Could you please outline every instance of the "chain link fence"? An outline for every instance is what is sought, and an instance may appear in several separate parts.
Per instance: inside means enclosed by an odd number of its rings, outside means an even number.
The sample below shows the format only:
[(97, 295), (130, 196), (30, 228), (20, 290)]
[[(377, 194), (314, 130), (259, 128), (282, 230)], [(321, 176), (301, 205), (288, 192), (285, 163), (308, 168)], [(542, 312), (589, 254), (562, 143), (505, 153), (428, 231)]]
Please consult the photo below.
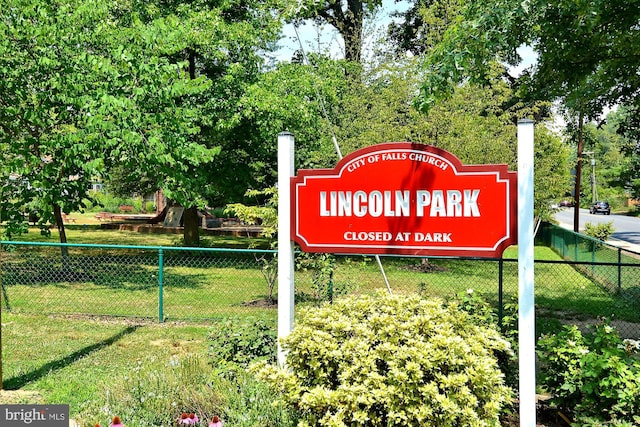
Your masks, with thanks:
[[(200, 321), (250, 316), (276, 321), (277, 317), (276, 252), (267, 250), (160, 247), (10, 242), (3, 242), (0, 254), (0, 279), (2, 287), (2, 309), (20, 313), (36, 313), (70, 315), (142, 317), (159, 320), (193, 320)], [(640, 339), (640, 255), (615, 248), (594, 240), (565, 234), (566, 230), (544, 225), (536, 249), (535, 276), (537, 323), (541, 331), (552, 332), (564, 323), (595, 323), (599, 317), (612, 317), (624, 337)], [(510, 247), (500, 259), (380, 257), (392, 293), (414, 292), (446, 298), (472, 291), (493, 303), (499, 316), (515, 315), (518, 285), (517, 251)], [(374, 257), (296, 254), (296, 304), (316, 304), (349, 293), (365, 293), (388, 290)]]
[(640, 264), (640, 254), (634, 252), (549, 223), (543, 223), (539, 233), (539, 241), (552, 249), (565, 260), (570, 262), (576, 268), (595, 281), (610, 292), (625, 296), (631, 300), (640, 298), (640, 278), (637, 273), (637, 268)]
[(276, 255), (271, 251), (247, 250), (197, 249), (158, 247), (7, 242), (2, 245), (0, 265), (0, 276), (2, 287), (2, 309), (16, 312), (56, 314), (77, 314), (103, 316), (120, 316), (156, 318), (160, 321), (171, 319), (217, 319), (251, 314), (261, 317), (276, 317), (265, 283), (263, 266)]

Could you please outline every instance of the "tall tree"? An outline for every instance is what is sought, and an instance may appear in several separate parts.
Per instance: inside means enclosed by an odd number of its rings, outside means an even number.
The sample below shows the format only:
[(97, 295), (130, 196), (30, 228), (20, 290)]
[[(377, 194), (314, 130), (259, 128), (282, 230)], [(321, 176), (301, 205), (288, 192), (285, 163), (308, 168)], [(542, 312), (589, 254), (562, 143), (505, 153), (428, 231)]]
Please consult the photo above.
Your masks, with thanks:
[(397, 54), (404, 55), (407, 51), (414, 55), (422, 55), (430, 52), (437, 44), (441, 42), (447, 29), (455, 23), (464, 4), (464, 0), (416, 0), (411, 3), (407, 10), (400, 12), (394, 12), (392, 16), (400, 19), (389, 24), (388, 31), (390, 40)]
[(345, 49), (345, 59), (350, 62), (360, 63), (362, 58), (363, 28), (365, 17), (373, 12), (382, 5), (382, 0), (300, 0), (289, 3), (284, 16), (290, 19), (318, 19), (323, 20), (335, 28), (343, 38)]
[[(0, 146), (5, 157), (0, 169), (2, 176), (2, 210), (14, 212), (35, 201), (42, 224), (55, 223), (60, 231), (60, 242), (66, 242), (63, 214), (80, 209), (87, 198), (91, 179), (105, 172), (105, 165), (116, 159), (124, 165), (142, 164), (158, 173), (175, 176), (190, 164), (197, 165), (211, 159), (216, 152), (187, 138), (197, 131), (198, 110), (180, 105), (181, 99), (204, 91), (208, 86), (206, 80), (189, 80), (185, 63), (169, 60), (164, 54), (184, 37), (177, 20), (145, 24), (119, 14), (120, 3), (89, 0), (60, 0), (51, 2), (3, 0), (0, 12), (0, 71), (3, 77), (0, 82)], [(18, 225), (21, 219), (18, 215), (12, 215)]]
[[(487, 70), (495, 60), (517, 66), (521, 60), (518, 49), (525, 45), (532, 47), (538, 55), (537, 62), (516, 79), (520, 97), (527, 99), (558, 100), (578, 118), (575, 195), (579, 203), (582, 165), (582, 131), (585, 121), (598, 117), (606, 108), (617, 104), (640, 105), (640, 25), (640, 9), (636, 2), (621, 0), (598, 2), (587, 0), (562, 0), (555, 2), (536, 0), (523, 2), (516, 0), (481, 0), (467, 3), (462, 11), (462, 19), (448, 30), (443, 41), (431, 52), (426, 63), (426, 77), (422, 89), (420, 105), (423, 110), (428, 110), (443, 96), (451, 93), (455, 85), (466, 79), (481, 83), (487, 81)], [(574, 230), (578, 231), (579, 221), (578, 202), (574, 216)]]
[[(241, 176), (243, 172), (219, 166), (224, 159), (240, 157), (233, 152), (243, 152), (245, 142), (236, 138), (236, 117), (243, 107), (239, 102), (247, 88), (259, 77), (263, 61), (260, 51), (269, 49), (277, 37), (280, 25), (273, 13), (274, 2), (268, 1), (183, 1), (179, 0), (160, 4), (137, 2), (131, 4), (130, 14), (147, 23), (165, 23), (163, 27), (170, 28), (177, 24), (182, 30), (182, 39), (173, 41), (172, 49), (164, 52), (165, 57), (175, 61), (184, 61), (188, 71), (188, 78), (194, 81), (204, 80), (208, 83), (205, 91), (182, 97), (180, 106), (198, 111), (197, 129), (188, 135), (188, 140), (222, 154), (214, 164), (202, 162), (177, 168), (158, 174), (148, 167), (153, 167), (153, 161), (145, 166), (149, 174), (155, 174), (167, 197), (185, 207), (184, 222), (184, 241), (187, 246), (197, 245), (199, 241), (199, 228), (198, 210), (210, 201), (224, 200), (231, 194), (243, 194), (246, 188), (239, 192), (233, 174)], [(249, 168), (246, 163), (241, 168)]]
[(462, 19), (448, 29), (444, 39), (429, 55), (426, 70), (428, 74), (422, 89), (422, 108), (429, 108), (439, 96), (452, 90), (452, 85), (467, 78), (480, 83), (485, 82), (492, 63), (497, 60), (516, 66), (521, 60), (518, 50), (523, 45), (530, 45), (538, 55), (537, 61), (520, 78), (521, 95), (546, 100), (560, 99), (575, 111), (580, 112), (588, 119), (599, 115), (605, 107), (620, 103), (636, 105), (640, 103), (640, 75), (638, 71), (640, 64), (640, 9), (636, 3), (623, 0), (596, 2), (585, 0), (564, 0), (553, 2), (538, 0), (523, 2), (516, 0), (482, 0), (466, 3), (462, 11)]
[[(92, 138), (86, 138), (85, 129), (79, 122), (84, 122), (91, 102), (87, 95), (94, 85), (99, 85), (102, 76), (100, 72), (80, 77), (75, 71), (93, 58), (84, 49), (92, 50), (98, 43), (92, 25), (95, 18), (104, 16), (104, 8), (93, 9), (88, 5), (78, 10), (70, 5), (48, 5), (37, 2), (14, 4), (3, 0), (0, 23), (0, 72), (3, 77), (0, 82), (0, 141), (3, 153), (2, 171), (3, 181), (1, 204), (6, 216), (12, 219), (7, 230), (9, 234), (18, 229), (23, 218), (20, 214), (26, 203), (36, 198), (49, 207), (38, 214), (43, 220), (59, 225), (61, 242), (66, 241), (62, 213), (78, 205), (88, 186), (87, 178), (99, 165), (88, 152), (99, 149)], [(82, 46), (82, 50), (72, 53), (76, 46)]]

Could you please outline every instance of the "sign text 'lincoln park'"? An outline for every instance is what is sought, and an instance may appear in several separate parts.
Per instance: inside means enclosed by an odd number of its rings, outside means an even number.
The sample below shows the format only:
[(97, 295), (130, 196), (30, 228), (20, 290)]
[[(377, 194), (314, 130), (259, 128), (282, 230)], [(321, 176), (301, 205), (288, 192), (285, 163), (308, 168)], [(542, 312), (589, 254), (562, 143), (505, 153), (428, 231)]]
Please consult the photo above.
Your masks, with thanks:
[(516, 243), (517, 225), (517, 173), (508, 171), (507, 165), (464, 165), (452, 153), (430, 146), (403, 142), (379, 144), (356, 151), (343, 159), (332, 169), (299, 170), (296, 177), (291, 178), (292, 237), (306, 252), (319, 252), (445, 256), (499, 257), (506, 247)]

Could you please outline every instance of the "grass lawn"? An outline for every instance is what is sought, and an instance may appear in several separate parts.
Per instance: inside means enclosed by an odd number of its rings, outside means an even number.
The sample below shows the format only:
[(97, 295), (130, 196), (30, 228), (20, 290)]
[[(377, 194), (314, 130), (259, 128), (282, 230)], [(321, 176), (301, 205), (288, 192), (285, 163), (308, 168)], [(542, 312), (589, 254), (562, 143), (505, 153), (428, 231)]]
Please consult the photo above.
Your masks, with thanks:
[[(158, 253), (129, 250), (71, 248), (70, 261), (74, 275), (59, 277), (59, 248), (18, 247), (14, 252), (2, 253), (5, 269), (1, 272), (8, 299), (2, 301), (3, 386), (6, 390), (35, 391), (30, 394), (0, 394), (0, 402), (25, 402), (70, 403), (72, 415), (92, 425), (102, 402), (108, 401), (107, 391), (137, 388), (130, 383), (141, 367), (150, 364), (158, 368), (152, 372), (163, 372), (171, 361), (194, 356), (206, 360), (209, 351), (215, 351), (215, 344), (207, 340), (208, 331), (219, 319), (252, 317), (275, 323), (276, 307), (249, 304), (266, 298), (267, 286), (261, 272), (262, 264), (256, 262), (252, 254), (223, 256), (186, 251), (166, 251), (164, 261), (163, 304), (165, 323), (158, 323)], [(536, 305), (547, 313), (538, 322), (543, 330), (558, 328), (556, 317), (580, 315), (589, 318), (613, 315), (618, 319), (640, 322), (639, 302), (608, 291), (569, 265), (536, 263)], [(384, 269), (394, 293), (413, 292), (442, 297), (463, 293), (472, 288), (494, 302), (498, 299), (498, 261), (491, 260), (430, 259), (426, 266), (417, 258), (382, 257)], [(105, 230), (78, 218), (67, 230), (69, 243), (80, 243), (179, 247), (181, 236)], [(338, 257), (331, 282), (336, 293), (343, 291), (367, 293), (387, 289), (377, 264), (372, 257)], [(311, 301), (327, 288), (328, 279), (318, 280), (312, 271), (297, 271), (296, 290), (300, 301)], [(503, 275), (505, 303), (517, 299), (517, 263), (505, 261)], [(234, 237), (207, 237), (207, 246), (245, 248), (251, 245), (251, 240)], [(58, 242), (57, 230), (48, 239), (33, 228), (18, 240)], [(535, 247), (536, 260), (559, 260), (559, 256), (547, 247)], [(511, 247), (503, 254), (506, 259), (517, 259), (517, 248)], [(6, 311), (6, 300), (11, 304), (12, 311)], [(12, 261), (12, 270), (6, 269), (7, 261)]]
[[(151, 358), (167, 362), (173, 357), (183, 357), (189, 354), (197, 354), (205, 357), (208, 350), (206, 339), (209, 326), (196, 324), (156, 323), (137, 323), (127, 320), (110, 320), (73, 317), (4, 313), (2, 314), (3, 384), (5, 390), (35, 390), (38, 394), (29, 394), (13, 403), (70, 403), (72, 415), (76, 415), (94, 399), (106, 399), (106, 390), (123, 381), (139, 361)], [(12, 400), (12, 393), (5, 393), (4, 401)]]

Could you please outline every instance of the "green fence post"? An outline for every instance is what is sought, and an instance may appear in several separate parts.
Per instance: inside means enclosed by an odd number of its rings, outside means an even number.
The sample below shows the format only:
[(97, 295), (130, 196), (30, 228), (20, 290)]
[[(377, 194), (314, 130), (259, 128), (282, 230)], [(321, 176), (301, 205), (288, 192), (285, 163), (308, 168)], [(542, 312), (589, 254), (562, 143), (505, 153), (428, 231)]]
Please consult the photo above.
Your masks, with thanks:
[(158, 305), (158, 310), (159, 322), (162, 323), (163, 321), (163, 262), (163, 249), (160, 248), (158, 251), (159, 258), (158, 259), (158, 284), (159, 288)]
[(618, 281), (617, 279), (618, 285), (618, 294), (622, 293), (621, 292), (621, 284), (622, 280), (621, 273), (621, 268), (622, 270), (621, 263), (622, 259), (621, 258), (621, 253), (622, 249), (620, 248), (618, 248)]
[(592, 264), (592, 276), (595, 277), (596, 269), (595, 263), (596, 261), (596, 251), (598, 248), (598, 244), (595, 240), (590, 242), (592, 246), (591, 260)]

